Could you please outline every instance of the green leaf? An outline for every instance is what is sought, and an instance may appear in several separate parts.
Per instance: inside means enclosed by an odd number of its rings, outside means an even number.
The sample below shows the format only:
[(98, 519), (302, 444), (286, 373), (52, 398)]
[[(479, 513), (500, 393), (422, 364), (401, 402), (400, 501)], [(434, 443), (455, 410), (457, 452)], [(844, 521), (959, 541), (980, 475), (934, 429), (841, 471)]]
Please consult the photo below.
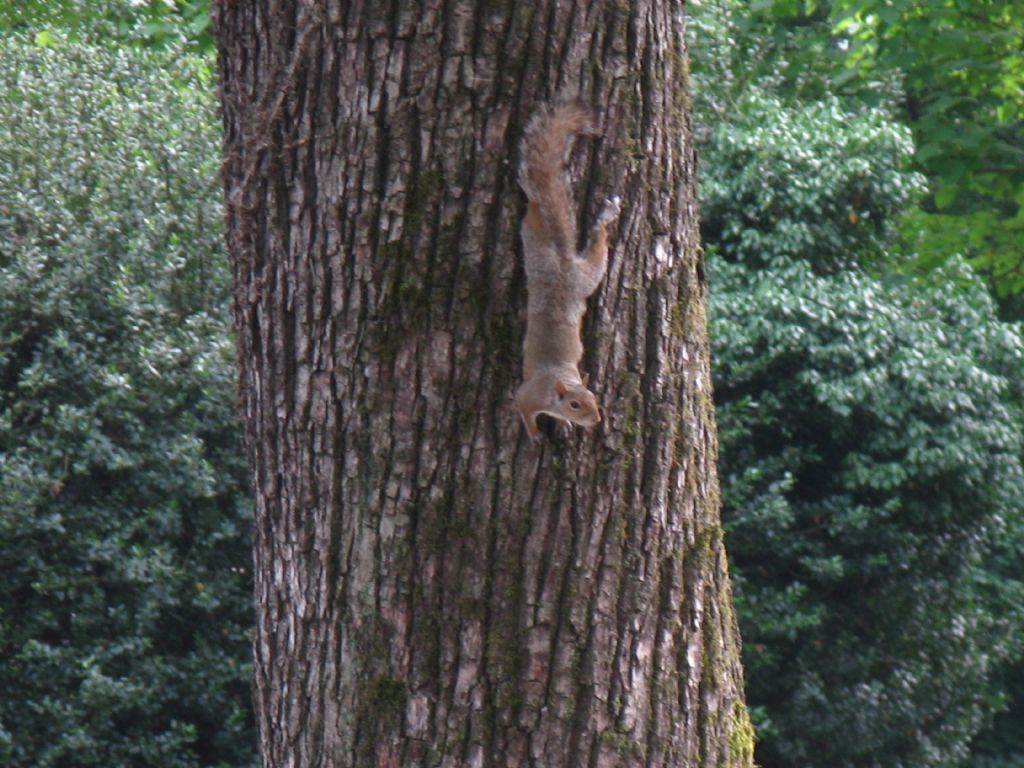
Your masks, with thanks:
[(45, 48), (56, 47), (60, 42), (56, 35), (51, 30), (39, 30), (34, 37), (34, 42), (37, 47)]

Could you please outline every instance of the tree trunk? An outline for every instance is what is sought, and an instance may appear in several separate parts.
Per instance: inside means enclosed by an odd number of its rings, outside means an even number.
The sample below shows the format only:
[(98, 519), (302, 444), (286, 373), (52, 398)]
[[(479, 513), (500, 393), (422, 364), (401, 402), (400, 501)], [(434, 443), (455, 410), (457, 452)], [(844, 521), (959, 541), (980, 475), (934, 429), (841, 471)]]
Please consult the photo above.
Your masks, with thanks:
[[(714, 431), (681, 4), (664, 1), (551, 2), (214, 0), (213, 17), (220, 56), (228, 246), (233, 269), (240, 401), (254, 483), (256, 603), (255, 700), (265, 766), (752, 766), (752, 733), (742, 700), (739, 652), (719, 522)], [(520, 373), (526, 290), (518, 228), (526, 205), (515, 176), (522, 129), (539, 104), (567, 94), (598, 107), (602, 137), (577, 139), (570, 166), (582, 234), (606, 195), (621, 194), (624, 214), (611, 231), (610, 271), (588, 306), (583, 367), (607, 412), (597, 428), (530, 444), (512, 402)]]

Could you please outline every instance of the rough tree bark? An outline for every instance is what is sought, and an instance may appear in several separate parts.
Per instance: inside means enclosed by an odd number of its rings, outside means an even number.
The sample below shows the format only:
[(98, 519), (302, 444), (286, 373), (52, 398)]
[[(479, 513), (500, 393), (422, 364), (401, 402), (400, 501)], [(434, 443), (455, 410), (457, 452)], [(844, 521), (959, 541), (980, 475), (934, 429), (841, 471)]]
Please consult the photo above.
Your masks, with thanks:
[[(667, 0), (554, 2), (214, 0), (213, 17), (220, 58), (228, 248), (233, 269), (240, 401), (254, 485), (256, 602), (255, 699), (265, 766), (751, 766), (753, 737), (742, 699), (738, 645), (718, 516), (716, 457), (681, 4)], [(519, 138), (538, 104), (568, 93), (600, 108), (602, 137), (578, 139), (570, 166), (582, 224), (589, 224), (604, 195), (620, 193), (625, 213), (613, 229), (609, 274), (588, 306), (585, 369), (607, 412), (597, 429), (530, 445), (511, 400), (519, 380), (526, 294), (517, 227), (526, 205), (515, 178)]]

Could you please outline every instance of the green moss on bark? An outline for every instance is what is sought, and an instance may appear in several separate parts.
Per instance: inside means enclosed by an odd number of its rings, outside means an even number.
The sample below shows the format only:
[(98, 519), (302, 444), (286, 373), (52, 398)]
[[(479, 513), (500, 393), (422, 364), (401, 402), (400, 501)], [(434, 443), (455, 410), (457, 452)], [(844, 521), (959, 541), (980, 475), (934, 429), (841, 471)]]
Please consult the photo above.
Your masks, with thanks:
[(728, 742), (730, 761), (734, 766), (752, 766), (754, 762), (754, 748), (756, 740), (756, 734), (747, 709), (743, 703), (737, 701), (734, 705), (729, 725)]

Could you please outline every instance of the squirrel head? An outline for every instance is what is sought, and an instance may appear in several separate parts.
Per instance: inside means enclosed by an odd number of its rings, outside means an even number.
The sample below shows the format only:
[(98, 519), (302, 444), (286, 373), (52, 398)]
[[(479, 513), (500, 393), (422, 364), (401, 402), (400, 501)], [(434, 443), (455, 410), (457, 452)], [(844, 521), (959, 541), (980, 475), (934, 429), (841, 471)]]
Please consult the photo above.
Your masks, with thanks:
[(586, 386), (585, 382), (573, 384), (556, 381), (555, 386), (557, 412), (560, 417), (575, 424), (586, 427), (593, 426), (601, 421), (600, 411), (596, 397)]

